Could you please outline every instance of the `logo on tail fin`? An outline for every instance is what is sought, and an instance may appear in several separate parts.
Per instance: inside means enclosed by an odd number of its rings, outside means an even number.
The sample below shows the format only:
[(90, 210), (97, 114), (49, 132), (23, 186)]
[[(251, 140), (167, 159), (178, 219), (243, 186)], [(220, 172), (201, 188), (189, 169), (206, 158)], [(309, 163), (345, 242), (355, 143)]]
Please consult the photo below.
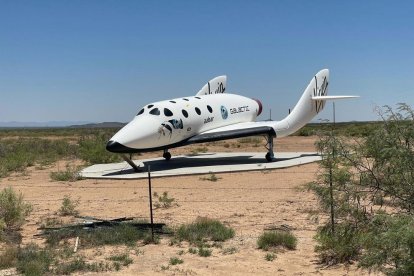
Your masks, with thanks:
[[(323, 81), (320, 87), (318, 89), (318, 82), (316, 76), (315, 77), (315, 87), (313, 91), (313, 95), (316, 96), (325, 96), (327, 92), (328, 82), (326, 77), (323, 78)], [(316, 101), (315, 102), (315, 109), (318, 114), (323, 108), (325, 103), (326, 102), (322, 100), (318, 100)]]

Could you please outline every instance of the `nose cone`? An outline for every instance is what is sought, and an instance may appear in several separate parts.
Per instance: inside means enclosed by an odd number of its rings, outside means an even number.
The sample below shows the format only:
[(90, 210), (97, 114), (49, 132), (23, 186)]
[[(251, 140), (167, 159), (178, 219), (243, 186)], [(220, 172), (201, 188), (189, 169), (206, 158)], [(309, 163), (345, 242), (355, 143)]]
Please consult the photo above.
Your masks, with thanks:
[(114, 153), (127, 153), (131, 152), (132, 149), (125, 146), (115, 141), (110, 140), (107, 144), (106, 146), (106, 150), (107, 150)]
[(111, 152), (118, 153), (129, 153), (138, 152), (145, 149), (156, 147), (159, 140), (158, 127), (160, 124), (158, 117), (151, 115), (149, 116), (140, 116), (135, 118), (115, 134), (109, 141), (106, 146), (106, 149)]

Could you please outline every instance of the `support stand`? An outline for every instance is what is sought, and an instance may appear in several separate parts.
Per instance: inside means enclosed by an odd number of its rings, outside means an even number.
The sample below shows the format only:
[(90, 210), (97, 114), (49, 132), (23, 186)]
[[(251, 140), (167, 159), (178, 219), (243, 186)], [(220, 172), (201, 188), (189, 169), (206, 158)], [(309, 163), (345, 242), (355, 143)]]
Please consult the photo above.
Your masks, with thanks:
[(265, 157), (268, 162), (270, 162), (274, 161), (274, 153), (273, 149), (274, 145), (273, 140), (274, 136), (270, 134), (267, 134), (266, 139), (266, 146), (265, 146), (268, 151)]
[(136, 165), (131, 159), (126, 156), (126, 155), (123, 154), (121, 155), (124, 160), (133, 168), (135, 172), (141, 172), (141, 169), (140, 171), (139, 166)]

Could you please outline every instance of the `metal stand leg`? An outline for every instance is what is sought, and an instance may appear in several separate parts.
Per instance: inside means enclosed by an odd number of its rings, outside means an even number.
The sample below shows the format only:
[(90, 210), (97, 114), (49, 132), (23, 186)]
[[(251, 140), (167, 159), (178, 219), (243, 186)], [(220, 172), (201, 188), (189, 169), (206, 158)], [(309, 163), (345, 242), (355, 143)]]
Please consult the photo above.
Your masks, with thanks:
[(163, 157), (167, 160), (167, 161), (171, 159), (171, 153), (168, 152), (168, 149), (164, 149)]
[(273, 136), (270, 134), (269, 133), (266, 137), (267, 145), (266, 143), (266, 148), (268, 151), (265, 157), (268, 162), (270, 162), (274, 160), (274, 154), (273, 147), (274, 145), (273, 140)]
[(136, 165), (131, 159), (126, 156), (126, 155), (123, 154), (121, 155), (124, 160), (133, 168), (135, 172), (141, 172), (141, 169), (140, 171), (139, 166)]

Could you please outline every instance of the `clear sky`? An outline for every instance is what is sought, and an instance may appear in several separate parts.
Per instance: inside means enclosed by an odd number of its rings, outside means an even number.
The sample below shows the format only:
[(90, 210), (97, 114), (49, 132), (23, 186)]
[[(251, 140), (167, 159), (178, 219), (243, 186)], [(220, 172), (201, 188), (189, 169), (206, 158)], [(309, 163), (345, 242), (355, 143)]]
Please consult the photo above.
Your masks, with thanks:
[[(228, 74), (228, 92), (261, 99), (264, 105), (264, 119), (268, 118), (268, 109), (272, 109), (273, 119), (282, 119), (295, 104), (314, 74), (322, 68), (330, 68), (330, 94), (356, 94), (362, 97), (357, 100), (341, 101), (336, 104), (338, 121), (373, 120), (377, 118), (373, 110), (376, 105), (394, 105), (400, 101), (414, 105), (414, 1), (227, 1), (90, 1), (38, 1), (0, 0), (0, 122), (13, 121), (129, 121), (142, 106), (150, 102), (195, 94), (208, 80), (218, 75)], [(330, 104), (318, 118), (331, 118)]]

